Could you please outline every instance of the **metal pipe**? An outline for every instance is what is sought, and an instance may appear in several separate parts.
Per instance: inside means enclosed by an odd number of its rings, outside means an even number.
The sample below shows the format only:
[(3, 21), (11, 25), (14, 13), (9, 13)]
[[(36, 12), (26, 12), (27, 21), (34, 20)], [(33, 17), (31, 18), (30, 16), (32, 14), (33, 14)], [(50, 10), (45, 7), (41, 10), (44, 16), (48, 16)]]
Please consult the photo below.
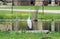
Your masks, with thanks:
[(13, 10), (14, 0), (12, 0), (12, 8), (11, 6), (12, 12), (11, 10), (12, 16), (12, 30), (14, 30), (13, 21)]

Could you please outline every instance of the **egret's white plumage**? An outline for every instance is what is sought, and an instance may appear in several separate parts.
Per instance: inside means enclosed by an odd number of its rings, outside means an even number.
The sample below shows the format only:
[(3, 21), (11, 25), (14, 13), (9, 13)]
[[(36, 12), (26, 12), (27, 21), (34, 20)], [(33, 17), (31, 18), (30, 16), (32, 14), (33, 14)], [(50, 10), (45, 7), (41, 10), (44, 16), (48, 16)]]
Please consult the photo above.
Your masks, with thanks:
[(31, 29), (32, 27), (32, 22), (29, 17), (27, 20), (28, 27)]

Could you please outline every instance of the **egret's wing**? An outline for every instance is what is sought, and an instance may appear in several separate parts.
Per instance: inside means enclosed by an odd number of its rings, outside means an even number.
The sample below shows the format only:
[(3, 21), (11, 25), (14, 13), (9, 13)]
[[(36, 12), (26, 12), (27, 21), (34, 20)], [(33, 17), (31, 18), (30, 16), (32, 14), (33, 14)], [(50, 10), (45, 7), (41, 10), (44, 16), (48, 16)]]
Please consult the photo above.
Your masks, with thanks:
[(32, 23), (29, 17), (27, 20), (28, 27), (31, 29), (32, 27)]

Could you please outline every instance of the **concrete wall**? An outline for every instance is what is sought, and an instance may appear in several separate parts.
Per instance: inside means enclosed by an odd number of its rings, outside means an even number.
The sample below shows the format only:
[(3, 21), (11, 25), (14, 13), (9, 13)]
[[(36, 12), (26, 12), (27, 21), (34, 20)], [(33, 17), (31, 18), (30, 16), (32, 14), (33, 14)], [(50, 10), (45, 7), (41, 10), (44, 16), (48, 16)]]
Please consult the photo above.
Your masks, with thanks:
[[(56, 6), (60, 5), (60, 1), (58, 1), (58, 4), (55, 4), (55, 0), (51, 0), (51, 4), (48, 4), (48, 0), (46, 0), (45, 2), (44, 0), (44, 5), (49, 6), (54, 6), (58, 5)], [(41, 6), (43, 4), (42, 0), (38, 1), (40, 0), (35, 0), (35, 6)]]
[(42, 5), (43, 1), (42, 3), (42, 0), (35, 0), (35, 6), (39, 6)]
[(4, 2), (0, 1), (0, 5), (3, 5), (3, 3)]
[[(32, 5), (30, 3), (32, 2), (28, 1), (24, 1), (14, 0), (14, 5)], [(50, 5), (49, 3), (48, 5), (48, 1), (44, 1), (44, 5), (53, 6), (55, 6), (60, 5), (60, 1), (58, 1), (58, 4), (55, 4), (55, 0), (52, 0)], [(42, 0), (35, 0), (34, 4), (35, 2), (35, 6), (41, 6), (43, 4)], [(8, 1), (6, 2), (9, 2), (5, 4), (9, 5), (12, 5), (12, 3)], [(4, 5), (3, 4), (0, 0), (0, 5)]]
[(59, 7), (60, 5), (60, 0), (58, 3)]

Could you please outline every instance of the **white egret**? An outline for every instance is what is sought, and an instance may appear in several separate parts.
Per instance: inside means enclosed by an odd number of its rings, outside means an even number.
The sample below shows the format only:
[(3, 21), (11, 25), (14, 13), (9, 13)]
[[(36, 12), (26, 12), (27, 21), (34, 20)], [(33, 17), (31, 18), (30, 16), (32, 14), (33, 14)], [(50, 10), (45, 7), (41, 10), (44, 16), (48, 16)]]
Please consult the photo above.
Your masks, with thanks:
[(29, 28), (31, 29), (32, 27), (32, 22), (30, 18), (30, 10), (29, 8), (28, 16), (27, 23)]

